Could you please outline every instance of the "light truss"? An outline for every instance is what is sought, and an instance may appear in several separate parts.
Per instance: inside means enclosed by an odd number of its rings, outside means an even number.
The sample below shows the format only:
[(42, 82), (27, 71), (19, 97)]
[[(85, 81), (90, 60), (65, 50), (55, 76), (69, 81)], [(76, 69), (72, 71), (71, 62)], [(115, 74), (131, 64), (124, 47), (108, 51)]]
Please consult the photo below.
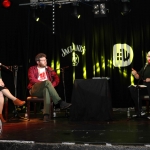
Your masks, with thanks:
[[(106, 2), (110, 0), (55, 0), (55, 4), (61, 5), (66, 4), (74, 3), (81, 2)], [(28, 0), (28, 2), (26, 3), (19, 4), (19, 6), (27, 5), (34, 6), (42, 5), (43, 4), (48, 5), (52, 5), (53, 0)]]

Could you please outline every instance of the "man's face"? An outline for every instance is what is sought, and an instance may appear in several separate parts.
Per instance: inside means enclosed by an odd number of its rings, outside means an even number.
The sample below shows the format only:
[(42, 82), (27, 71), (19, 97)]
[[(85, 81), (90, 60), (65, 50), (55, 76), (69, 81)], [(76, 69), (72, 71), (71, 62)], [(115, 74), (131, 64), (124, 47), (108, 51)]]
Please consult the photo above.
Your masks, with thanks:
[(149, 64), (150, 62), (150, 52), (148, 52), (147, 56), (147, 60)]
[(42, 68), (47, 66), (47, 59), (44, 57), (43, 57), (38, 60), (40, 61), (37, 61), (38, 67), (41, 67)]

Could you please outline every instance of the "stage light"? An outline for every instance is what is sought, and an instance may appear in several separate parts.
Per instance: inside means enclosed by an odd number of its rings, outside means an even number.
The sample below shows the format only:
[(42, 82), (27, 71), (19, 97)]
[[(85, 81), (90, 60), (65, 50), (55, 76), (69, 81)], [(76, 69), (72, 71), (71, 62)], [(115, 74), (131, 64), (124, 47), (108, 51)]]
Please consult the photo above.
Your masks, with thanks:
[(41, 19), (35, 15), (35, 10), (33, 8), (33, 19), (37, 22)]
[(94, 17), (106, 17), (109, 11), (110, 10), (106, 7), (106, 3), (96, 3), (94, 4), (93, 5), (93, 9)]
[(122, 9), (121, 13), (123, 16), (128, 14), (129, 12), (130, 14), (131, 8), (130, 1), (128, 0), (121, 0), (122, 2)]
[(36, 17), (34, 18), (36, 22), (38, 22), (40, 18), (38, 17)]
[(79, 4), (80, 3), (73, 3), (73, 11), (72, 16), (78, 19), (82, 16), (79, 14), (77, 8), (78, 10)]
[(11, 1), (9, 0), (3, 0), (2, 5), (3, 7), (8, 8), (11, 6)]
[(72, 16), (74, 16), (74, 17), (79, 19), (81, 16), (79, 13), (78, 15), (77, 6), (74, 6)]

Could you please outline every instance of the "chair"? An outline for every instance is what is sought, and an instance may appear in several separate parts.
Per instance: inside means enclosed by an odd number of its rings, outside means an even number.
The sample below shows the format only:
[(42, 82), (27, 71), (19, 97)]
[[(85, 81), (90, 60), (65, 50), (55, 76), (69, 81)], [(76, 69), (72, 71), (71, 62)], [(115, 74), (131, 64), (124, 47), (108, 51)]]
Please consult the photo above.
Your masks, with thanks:
[[(42, 98), (29, 96), (28, 98), (27, 96), (27, 109), (28, 119), (29, 122), (30, 118), (30, 102), (33, 102), (34, 104), (34, 114), (36, 117), (36, 103), (38, 102), (42, 102), (45, 100)], [(50, 113), (49, 113), (51, 120), (53, 117), (53, 102), (51, 98), (50, 109)]]

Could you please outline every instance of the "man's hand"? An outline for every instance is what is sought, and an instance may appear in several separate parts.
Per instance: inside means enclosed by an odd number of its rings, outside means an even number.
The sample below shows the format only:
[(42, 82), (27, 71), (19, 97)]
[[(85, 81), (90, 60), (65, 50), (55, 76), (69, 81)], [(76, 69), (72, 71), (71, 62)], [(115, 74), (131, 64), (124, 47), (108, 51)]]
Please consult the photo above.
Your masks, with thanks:
[(142, 81), (149, 82), (150, 82), (150, 78), (145, 78), (147, 79)]
[(132, 68), (132, 72), (131, 72), (134, 77), (137, 73), (137, 71)]

